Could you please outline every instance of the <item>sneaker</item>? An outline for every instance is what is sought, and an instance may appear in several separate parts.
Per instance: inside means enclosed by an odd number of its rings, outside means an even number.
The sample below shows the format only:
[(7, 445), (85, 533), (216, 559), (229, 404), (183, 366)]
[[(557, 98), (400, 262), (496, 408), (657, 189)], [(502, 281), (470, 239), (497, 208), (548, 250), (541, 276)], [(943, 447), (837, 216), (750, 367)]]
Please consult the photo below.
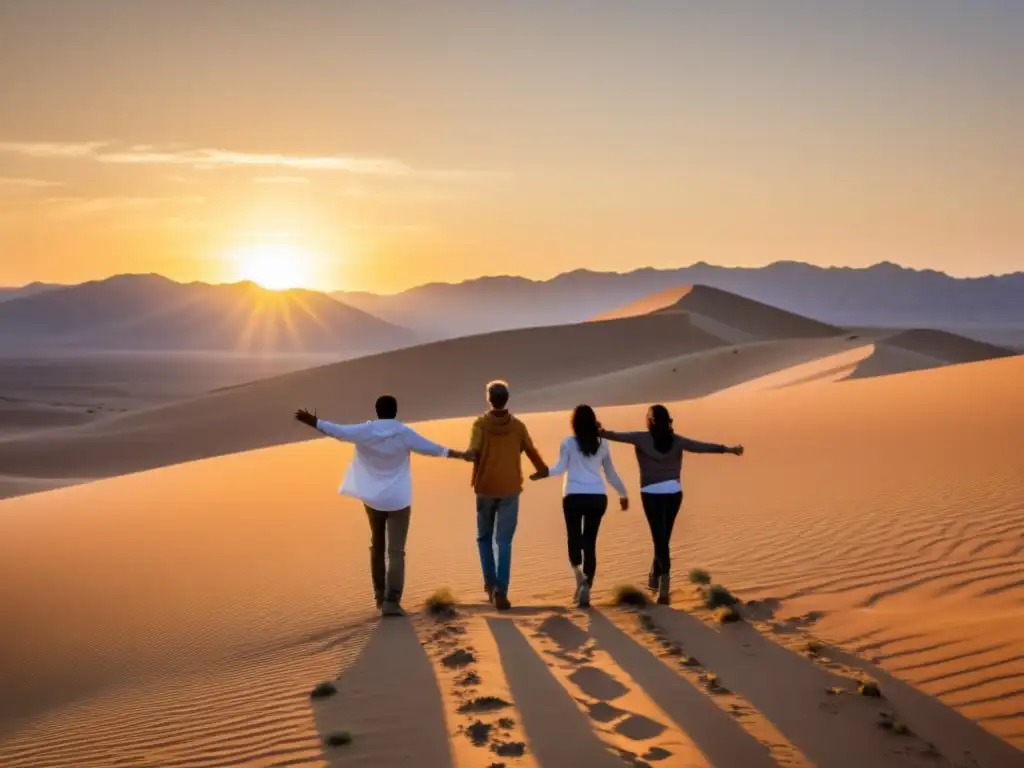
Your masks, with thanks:
[(573, 597), (573, 602), (579, 602), (582, 591), (587, 583), (586, 578), (581, 569), (580, 566), (573, 566), (573, 572), (575, 579), (575, 589)]
[(494, 591), (494, 605), (497, 610), (501, 611), (508, 610), (512, 607), (505, 592), (497, 590)]
[(495, 593), (496, 589), (495, 585), (491, 584), (485, 584), (485, 591), (487, 598), (488, 603), (493, 603), (495, 598)]
[(590, 606), (590, 587), (584, 580), (578, 591), (576, 600), (578, 607), (584, 608)]
[(671, 605), (670, 586), (670, 578), (669, 574), (662, 574), (659, 578), (657, 604), (662, 605)]
[(395, 601), (388, 600), (383, 602), (381, 609), (382, 616), (404, 616), (405, 613), (400, 604)]

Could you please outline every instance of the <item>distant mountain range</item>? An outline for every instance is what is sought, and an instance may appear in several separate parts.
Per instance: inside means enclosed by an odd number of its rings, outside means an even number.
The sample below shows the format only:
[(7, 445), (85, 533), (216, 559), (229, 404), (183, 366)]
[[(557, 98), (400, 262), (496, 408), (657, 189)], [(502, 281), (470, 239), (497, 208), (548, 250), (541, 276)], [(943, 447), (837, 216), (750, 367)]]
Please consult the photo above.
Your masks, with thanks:
[(24, 286), (18, 287), (0, 287), (0, 302), (12, 299), (29, 296), (44, 292), (53, 289), (67, 287), (62, 285), (37, 282), (33, 282)]
[(864, 268), (824, 268), (796, 262), (780, 262), (758, 268), (725, 268), (702, 263), (673, 270), (641, 269), (623, 274), (577, 270), (541, 282), (518, 277), (487, 277), (456, 284), (428, 284), (394, 295), (382, 296), (368, 293), (336, 292), (333, 297), (388, 321), (433, 335), (450, 336), (527, 326), (541, 326), (579, 322), (670, 287), (697, 284), (710, 286), (839, 326), (933, 327), (959, 329), (1024, 325), (1024, 272), (977, 278), (955, 278), (941, 272), (913, 270), (887, 262)]
[(127, 275), (71, 286), (36, 283), (18, 288), (0, 288), (0, 349), (29, 347), (110, 350), (173, 350), (311, 353), (334, 352), (347, 357), (393, 349), (425, 341), (525, 327), (578, 323), (605, 314), (653, 294), (688, 285), (709, 286), (840, 327), (943, 328), (995, 343), (1020, 347), (1024, 334), (1024, 272), (977, 278), (954, 278), (941, 272), (912, 270), (888, 262), (865, 268), (823, 268), (795, 262), (780, 262), (761, 268), (724, 268), (701, 263), (674, 270), (641, 269), (623, 274), (577, 270), (542, 282), (512, 276), (482, 278), (455, 284), (430, 283), (392, 296), (357, 292), (269, 291), (250, 283), (219, 285), (178, 283), (156, 275)]
[(227, 285), (183, 284), (155, 275), (124, 275), (78, 285), (29, 290), (0, 302), (0, 349), (15, 350), (63, 349), (81, 351), (180, 351), (284, 353), (335, 353), (347, 357), (399, 348), (419, 342), (420, 337), (411, 331), (379, 319), (321, 293), (297, 290), (281, 292), (268, 291), (249, 282)]

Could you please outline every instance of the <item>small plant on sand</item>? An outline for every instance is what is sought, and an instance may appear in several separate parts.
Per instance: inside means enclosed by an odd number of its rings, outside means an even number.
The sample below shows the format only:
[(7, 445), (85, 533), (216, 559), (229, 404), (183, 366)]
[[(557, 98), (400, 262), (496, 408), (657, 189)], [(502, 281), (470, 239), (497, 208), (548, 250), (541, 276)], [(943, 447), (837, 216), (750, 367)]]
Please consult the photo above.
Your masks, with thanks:
[(694, 568), (689, 573), (689, 580), (691, 584), (700, 585), (709, 585), (711, 582), (711, 576), (709, 572), (700, 568)]
[(328, 746), (334, 748), (346, 746), (351, 744), (353, 740), (352, 734), (346, 730), (330, 732), (324, 739), (324, 743)]
[(313, 688), (309, 695), (313, 699), (321, 699), (330, 697), (337, 693), (337, 687), (331, 682), (321, 682)]
[(457, 601), (450, 589), (446, 587), (442, 587), (437, 590), (426, 600), (425, 605), (427, 612), (434, 616), (449, 616), (455, 614)]
[(863, 696), (873, 698), (883, 698), (879, 687), (877, 683), (870, 681), (863, 681), (858, 686), (858, 693)]
[(721, 624), (734, 623), (743, 620), (741, 615), (734, 605), (718, 607), (714, 612), (714, 617), (717, 622)]
[(710, 609), (733, 606), (738, 604), (739, 600), (734, 596), (722, 585), (709, 585), (704, 591), (704, 598), (706, 606)]
[(628, 606), (641, 608), (649, 605), (649, 599), (645, 593), (633, 585), (621, 585), (615, 588), (613, 598), (613, 603), (618, 606)]
[(809, 640), (805, 646), (805, 650), (808, 655), (814, 657), (820, 656), (825, 650), (825, 645), (816, 640)]

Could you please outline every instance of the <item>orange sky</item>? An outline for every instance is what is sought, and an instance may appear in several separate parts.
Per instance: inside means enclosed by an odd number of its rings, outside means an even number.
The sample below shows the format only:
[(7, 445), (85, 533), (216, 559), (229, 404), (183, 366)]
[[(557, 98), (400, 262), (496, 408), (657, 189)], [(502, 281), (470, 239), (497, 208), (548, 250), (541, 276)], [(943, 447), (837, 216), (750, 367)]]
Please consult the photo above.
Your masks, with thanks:
[(175, 279), (219, 281), (251, 276), (253, 253), (287, 254), (302, 282), (324, 289), (398, 290), (418, 283), (500, 273), (545, 277), (577, 267), (620, 270), (704, 262), (751, 266), (785, 258), (823, 264), (864, 265), (886, 260), (963, 275), (1024, 270), (1024, 102), (1019, 77), (1024, 68), (1024, 6), (998, 2), (957, 3), (951, 0), (901, 4), (866, 2), (839, 12), (808, 2), (698, 4), (582, 2), (552, 4), (436, 3), (421, 6), (327, 1), (217, 0), (207, 3), (141, 3), (124, 0), (37, 0), (0, 6), (0, 284), (79, 281), (121, 272), (157, 271)]

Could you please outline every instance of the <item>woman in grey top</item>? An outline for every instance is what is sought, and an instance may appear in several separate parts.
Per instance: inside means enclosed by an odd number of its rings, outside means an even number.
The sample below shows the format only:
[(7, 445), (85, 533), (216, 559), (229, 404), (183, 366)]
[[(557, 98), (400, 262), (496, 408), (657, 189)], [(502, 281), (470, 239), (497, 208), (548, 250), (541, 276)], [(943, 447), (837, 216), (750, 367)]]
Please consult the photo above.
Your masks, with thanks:
[(647, 412), (647, 431), (622, 433), (602, 431), (600, 436), (610, 441), (628, 443), (634, 446), (639, 467), (642, 505), (650, 528), (654, 550), (654, 556), (649, 577), (649, 589), (658, 591), (658, 604), (670, 604), (670, 542), (674, 523), (680, 509), (683, 495), (680, 481), (683, 452), (743, 455), (743, 447), (701, 442), (674, 434), (671, 416), (666, 408), (660, 404), (651, 406)]

